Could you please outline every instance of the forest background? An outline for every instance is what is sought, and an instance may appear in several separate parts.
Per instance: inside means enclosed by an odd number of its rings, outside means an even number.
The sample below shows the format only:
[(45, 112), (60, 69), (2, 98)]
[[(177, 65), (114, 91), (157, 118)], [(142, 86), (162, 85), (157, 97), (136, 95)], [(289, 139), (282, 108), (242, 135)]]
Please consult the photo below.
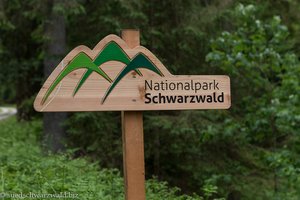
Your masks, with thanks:
[[(109, 0), (105, 1), (87, 0), (0, 0), (0, 105), (16, 106), (18, 115), (0, 122), (0, 163), (2, 178), (2, 192), (40, 191), (55, 192), (72, 190), (88, 196), (82, 199), (123, 199), (122, 170), (122, 145), (120, 112), (94, 112), (41, 114), (33, 110), (33, 101), (43, 82), (64, 56), (75, 47), (82, 44), (92, 48), (104, 37), (109, 34), (119, 34), (122, 29), (133, 28), (141, 30), (141, 44), (154, 53), (173, 74), (225, 74), (231, 77), (232, 107), (228, 110), (162, 111), (144, 112), (145, 156), (148, 199), (299, 199), (300, 193), (300, 48), (300, 1), (294, 0), (151, 0)], [(102, 180), (94, 185), (94, 189), (86, 185), (94, 176)], [(79, 168), (83, 175), (77, 178)]]

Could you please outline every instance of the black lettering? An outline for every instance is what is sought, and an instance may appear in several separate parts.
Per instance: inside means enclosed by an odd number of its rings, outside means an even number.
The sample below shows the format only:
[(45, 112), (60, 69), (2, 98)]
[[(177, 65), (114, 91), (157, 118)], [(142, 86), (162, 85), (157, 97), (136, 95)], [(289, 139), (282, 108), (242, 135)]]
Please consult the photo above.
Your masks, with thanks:
[(187, 82), (185, 82), (184, 90), (185, 89), (186, 90), (190, 90), (190, 84)]
[(183, 103), (183, 96), (178, 96), (178, 98), (177, 102), (179, 103)]
[(224, 101), (224, 93), (222, 91), (221, 96), (220, 94), (217, 98), (219, 102), (223, 103)]
[(185, 98), (185, 103), (187, 103), (187, 100), (189, 96), (186, 95)]
[(220, 83), (218, 82), (216, 83), (215, 79), (214, 81), (214, 90), (217, 90), (215, 89), (219, 90), (218, 84)]
[(155, 83), (154, 86), (154, 90), (160, 90), (160, 86), (159, 83)]
[(159, 101), (154, 100), (158, 98), (158, 96), (154, 96), (152, 99), (153, 103), (157, 104), (158, 102)]
[(216, 104), (217, 103), (216, 92), (214, 92), (213, 95), (213, 100)]
[(183, 90), (183, 86), (184, 87), (182, 82), (178, 82), (177, 85), (177, 90), (179, 90), (179, 86), (181, 86), (181, 90)]
[(195, 96), (198, 103), (205, 102), (206, 96), (206, 95), (203, 96), (201, 95), (197, 96)]
[(212, 103), (212, 96), (211, 95), (207, 95), (207, 100), (205, 100), (209, 103)]
[(197, 82), (195, 84), (195, 93), (197, 93), (197, 91), (201, 89), (201, 83)]
[(165, 90), (168, 90), (168, 80), (166, 80), (165, 85)]
[(205, 82), (203, 84), (203, 88), (202, 86), (203, 90), (208, 90), (208, 84), (209, 83)]
[(168, 103), (175, 103), (176, 101), (176, 97), (178, 96), (166, 96), (166, 99)]
[(209, 84), (209, 90), (213, 89), (212, 88), (213, 83), (211, 81)]
[(162, 99), (164, 104), (165, 103), (165, 99), (166, 100), (164, 95), (161, 95), (161, 93), (159, 93), (159, 103), (162, 103)]
[(196, 96), (192, 95), (190, 97), (190, 103), (196, 103), (194, 99), (195, 97)]
[(161, 90), (165, 91), (164, 90), (164, 83), (165, 82), (161, 81)]
[(147, 90), (147, 85), (149, 89), (152, 90), (152, 80), (150, 80), (150, 85), (146, 79), (145, 81), (145, 90)]
[(146, 93), (145, 96), (145, 103), (147, 104), (151, 103), (151, 96), (150, 98), (151, 94), (152, 93)]
[[(175, 83), (171, 82), (169, 85), (169, 89), (171, 90), (175, 90), (176, 86)], [(171, 87), (172, 86), (174, 87)]]

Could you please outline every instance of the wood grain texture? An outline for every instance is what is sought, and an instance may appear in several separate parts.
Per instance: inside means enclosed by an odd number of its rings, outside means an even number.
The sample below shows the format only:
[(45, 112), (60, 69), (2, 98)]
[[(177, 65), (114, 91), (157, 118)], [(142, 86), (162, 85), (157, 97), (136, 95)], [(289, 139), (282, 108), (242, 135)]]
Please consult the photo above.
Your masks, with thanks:
[[(145, 185), (145, 176), (144, 153), (144, 149), (143, 116), (143, 111), (122, 111), (122, 128), (123, 150), (123, 160), (125, 188), (125, 192), (126, 200), (146, 200)], [(139, 31), (135, 30), (122, 30), (122, 37), (130, 47), (134, 47), (140, 44), (139, 37), (140, 39)]]
[(122, 126), (123, 132), (122, 130), (123, 142), (123, 165), (125, 188), (125, 192), (126, 200), (145, 200), (145, 178), (144, 155), (144, 150), (143, 127), (143, 115), (142, 111), (123, 111), (122, 114)]
[[(34, 108), (38, 111), (42, 112), (61, 111), (97, 111), (148, 110), (177, 110), (200, 109), (226, 109), (230, 107), (230, 80), (228, 76), (218, 75), (213, 76), (197, 75), (193, 76), (185, 75), (172, 75), (167, 69), (149, 50), (141, 46), (134, 47), (131, 43), (127, 44), (123, 39), (115, 35), (108, 35), (97, 44), (92, 50), (85, 46), (81, 45), (72, 50), (60, 63), (50, 75), (42, 87), (34, 102)], [(63, 79), (55, 88), (44, 104), (42, 100), (45, 95), (47, 90), (56, 78), (72, 59), (81, 52), (86, 53), (93, 61), (106, 45), (112, 41), (116, 42), (128, 55), (132, 59), (140, 52), (147, 56), (150, 61), (164, 74), (164, 78), (155, 73), (147, 69), (139, 69), (144, 76), (140, 76), (133, 70), (123, 78), (112, 91), (105, 102), (102, 105), (101, 101), (111, 84), (96, 73), (92, 73), (74, 97), (72, 95), (75, 88), (87, 69), (82, 69), (74, 70)], [(150, 104), (145, 104), (145, 99), (142, 95), (149, 91), (145, 91), (145, 80), (152, 80), (158, 82), (168, 80), (169, 82), (188, 81), (192, 80), (201, 82), (215, 80), (219, 82), (220, 88), (218, 91), (198, 91), (197, 95), (203, 94), (203, 95), (215, 92), (219, 93), (223, 91), (225, 99), (223, 103), (200, 103), (192, 104), (188, 103)], [(99, 66), (104, 72), (114, 80), (120, 72), (126, 65), (117, 61), (109, 61)], [(185, 91), (161, 91), (166, 95), (190, 95), (194, 93)], [(125, 33), (124, 38), (127, 37)]]

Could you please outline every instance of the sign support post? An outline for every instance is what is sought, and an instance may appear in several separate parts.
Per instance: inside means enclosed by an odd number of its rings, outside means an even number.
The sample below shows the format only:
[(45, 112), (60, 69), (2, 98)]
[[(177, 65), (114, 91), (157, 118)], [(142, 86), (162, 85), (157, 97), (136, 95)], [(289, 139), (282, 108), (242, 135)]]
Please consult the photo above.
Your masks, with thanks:
[[(143, 127), (143, 111), (122, 111), (122, 128), (123, 150), (123, 160), (125, 191), (126, 200), (146, 200), (145, 189), (145, 177), (144, 154), (144, 150)], [(140, 45), (140, 35), (139, 30), (125, 29), (127, 30), (122, 30), (122, 39), (127, 43), (130, 48), (133, 48)]]
[(122, 38), (116, 35), (111, 34), (102, 39), (93, 49), (83, 45), (78, 46), (68, 53), (57, 66), (44, 83), (34, 102), (34, 109), (40, 112), (115, 111), (122, 111), (123, 168), (126, 200), (146, 200), (145, 183), (144, 146), (143, 123), (143, 110), (188, 110), (211, 109), (228, 109), (231, 105), (230, 78), (225, 75), (173, 75), (169, 71), (150, 50), (140, 45), (140, 30), (126, 29), (121, 32)]

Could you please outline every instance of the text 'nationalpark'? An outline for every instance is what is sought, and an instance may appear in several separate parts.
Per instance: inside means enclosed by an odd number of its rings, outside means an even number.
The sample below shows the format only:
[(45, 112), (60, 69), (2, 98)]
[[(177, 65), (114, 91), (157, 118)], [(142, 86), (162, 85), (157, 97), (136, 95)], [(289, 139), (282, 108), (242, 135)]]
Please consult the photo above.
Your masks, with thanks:
[[(168, 82), (168, 80), (157, 82), (150, 80), (145, 80), (145, 91), (146, 89), (145, 98), (145, 103), (148, 104), (152, 103), (156, 104), (173, 103), (224, 103), (224, 92), (219, 93), (215, 92), (219, 90), (219, 83), (215, 80), (208, 82), (202, 81), (204, 82), (195, 81), (193, 80), (181, 82)], [(165, 95), (161, 93), (162, 92), (166, 92), (169, 91), (182, 91), (191, 92), (195, 93), (191, 95)], [(204, 94), (198, 95), (197, 92), (202, 90), (205, 91), (215, 91), (208, 94)], [(159, 91), (160, 93), (153, 95), (150, 91)]]

